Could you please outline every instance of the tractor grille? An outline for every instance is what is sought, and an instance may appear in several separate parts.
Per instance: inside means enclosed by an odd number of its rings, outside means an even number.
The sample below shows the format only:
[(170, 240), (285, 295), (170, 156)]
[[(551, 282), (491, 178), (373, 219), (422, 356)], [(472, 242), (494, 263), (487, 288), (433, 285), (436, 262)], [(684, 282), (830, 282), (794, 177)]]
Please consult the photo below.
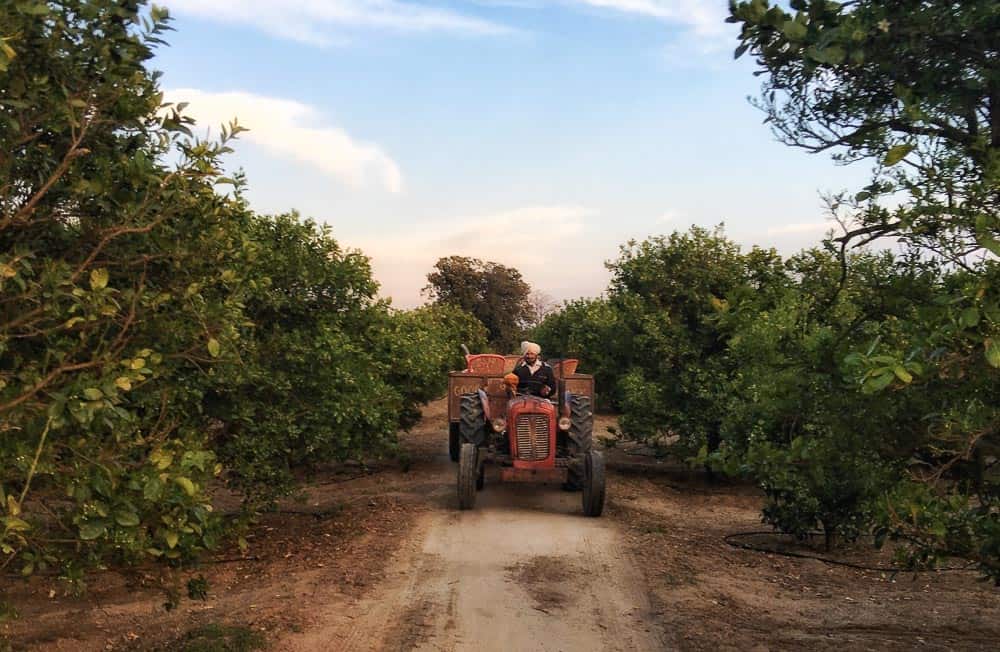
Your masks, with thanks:
[(540, 461), (549, 457), (549, 426), (548, 419), (545, 415), (531, 414), (517, 416), (516, 426), (517, 448), (517, 459), (524, 461)]

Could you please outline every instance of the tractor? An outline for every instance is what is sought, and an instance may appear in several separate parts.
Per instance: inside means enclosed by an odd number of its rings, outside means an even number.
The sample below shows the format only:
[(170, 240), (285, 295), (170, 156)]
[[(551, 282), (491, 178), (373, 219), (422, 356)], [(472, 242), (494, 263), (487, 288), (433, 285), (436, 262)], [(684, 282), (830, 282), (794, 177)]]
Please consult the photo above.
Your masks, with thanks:
[(473, 509), (477, 493), (484, 488), (486, 465), (500, 466), (500, 479), (504, 482), (560, 483), (564, 489), (582, 491), (583, 514), (593, 517), (602, 515), (605, 496), (605, 469), (602, 454), (593, 448), (593, 409), (594, 384), (592, 375), (576, 373), (577, 359), (548, 360), (555, 373), (558, 390), (549, 398), (534, 396), (530, 384), (513, 385), (510, 372), (521, 357), (492, 354), (471, 355), (466, 351), (466, 369), (449, 373), (449, 452), (452, 460), (458, 463), (458, 503), (461, 510)]

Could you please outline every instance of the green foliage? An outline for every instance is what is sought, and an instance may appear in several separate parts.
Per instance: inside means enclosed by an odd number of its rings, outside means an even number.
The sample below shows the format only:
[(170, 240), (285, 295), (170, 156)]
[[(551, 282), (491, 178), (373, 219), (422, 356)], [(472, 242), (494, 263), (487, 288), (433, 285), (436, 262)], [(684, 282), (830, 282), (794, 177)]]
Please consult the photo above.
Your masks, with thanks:
[(213, 444), (229, 471), (229, 482), (260, 498), (269, 498), (291, 489), (294, 468), (320, 461), (340, 460), (378, 450), (393, 440), (400, 401), (369, 352), (372, 345), (366, 333), (383, 321), (386, 312), (374, 297), (377, 287), (371, 276), (368, 260), (357, 252), (342, 251), (329, 232), (293, 214), (270, 217), (249, 216), (242, 225), (244, 244), (240, 258), (231, 262), (230, 274), (243, 303), (243, 321), (238, 349), (239, 364), (216, 370), (217, 381), (205, 401), (207, 416), (218, 421)]
[(875, 502), (891, 483), (894, 475), (892, 466), (886, 463), (859, 438), (849, 441), (833, 437), (796, 437), (787, 446), (765, 441), (752, 441), (740, 460), (740, 471), (757, 479), (767, 498), (762, 516), (764, 521), (785, 532), (804, 538), (818, 527), (822, 528), (828, 548), (838, 539), (853, 540), (870, 529)]
[[(460, 342), (482, 343), (483, 329), (474, 319), (446, 306), (399, 313), (377, 298), (369, 262), (360, 252), (342, 250), (328, 230), (294, 215), (256, 216), (243, 201), (244, 180), (221, 177), (220, 162), (239, 126), (224, 125), (220, 142), (196, 140), (181, 106), (163, 106), (155, 75), (144, 67), (169, 24), (166, 11), (136, 3), (66, 0), (52, 3), (17, 2), (0, 5), (0, 211), (0, 572), (52, 571), (81, 589), (87, 568), (159, 560), (176, 566), (219, 544), (229, 530), (211, 506), (211, 491), (223, 480), (243, 490), (250, 509), (292, 489), (296, 470), (323, 462), (381, 454), (394, 447), (398, 426), (412, 423), (417, 406), (442, 391)], [(231, 195), (217, 193), (218, 185), (235, 187)]]
[(568, 302), (556, 311), (549, 313), (533, 331), (531, 337), (540, 344), (547, 357), (576, 358), (581, 360), (584, 366), (583, 370), (594, 375), (598, 401), (603, 407), (620, 406), (622, 398), (618, 388), (618, 381), (626, 372), (629, 358), (618, 312), (606, 298), (593, 299), (581, 299)]
[[(227, 224), (243, 207), (214, 193), (218, 163), (235, 128), (225, 128), (222, 143), (203, 142), (188, 138), (188, 122), (172, 109), (161, 114), (155, 79), (143, 66), (168, 25), (165, 13), (158, 10), (141, 20), (136, 7), (113, 2), (5, 3), (0, 11), (8, 51), (0, 73), (0, 242), (0, 424), (0, 499), (3, 503), (0, 568), (18, 559), (22, 575), (60, 565), (68, 578), (79, 577), (75, 567), (107, 561), (131, 563), (150, 557), (178, 560), (217, 544), (221, 528), (208, 503), (206, 488), (217, 470), (198, 412), (198, 398), (209, 383), (202, 369), (207, 342), (231, 339), (238, 307), (215, 272), (214, 261), (231, 254), (238, 244), (227, 233)], [(170, 169), (160, 162), (170, 150), (178, 153), (178, 163)]]
[(382, 352), (381, 358), (387, 372), (387, 380), (402, 396), (401, 426), (408, 428), (416, 423), (420, 415), (418, 406), (443, 395), (447, 391), (448, 371), (463, 368), (465, 364), (460, 345), (464, 343), (473, 351), (486, 350), (488, 346), (486, 329), (475, 317), (458, 307), (447, 304), (420, 307), (410, 311), (392, 313), (381, 336), (381, 345), (376, 350)]
[[(865, 0), (847, 3), (812, 0), (791, 2), (792, 13), (763, 0), (731, 2), (731, 21), (742, 25), (737, 57), (749, 50), (766, 76), (760, 104), (777, 136), (789, 144), (815, 152), (831, 150), (843, 161), (871, 160), (879, 166), (872, 184), (857, 194), (856, 226), (844, 239), (895, 236), (957, 260), (966, 258), (971, 250), (981, 246), (1000, 256), (1000, 198), (995, 190), (1000, 183), (1000, 131), (996, 35), (1000, 30), (1000, 6), (992, 0), (972, 0), (956, 4), (913, 0)], [(876, 199), (893, 194), (892, 208), (880, 206)]]
[(190, 578), (187, 583), (187, 594), (190, 599), (207, 600), (209, 587), (209, 581), (202, 575), (200, 574), (196, 577)]
[(248, 327), (240, 349), (241, 365), (231, 371), (235, 376), (221, 380), (207, 401), (207, 413), (222, 423), (214, 443), (229, 471), (229, 480), (257, 498), (268, 499), (292, 489), (295, 469), (312, 467), (317, 463), (383, 454), (394, 448), (397, 429), (414, 424), (421, 405), (444, 391), (448, 371), (460, 363), (460, 342), (483, 345), (483, 327), (472, 317), (451, 306), (434, 306), (407, 312), (394, 311), (375, 297), (376, 288), (367, 258), (355, 251), (342, 251), (328, 230), (292, 214), (268, 218), (254, 217), (249, 219), (244, 259), (238, 263), (235, 276), (246, 279), (242, 291)]
[[(600, 334), (609, 337), (606, 349), (594, 338), (596, 373), (617, 377), (612, 390), (615, 402), (622, 410), (621, 426), (627, 436), (655, 443), (669, 437), (679, 437), (683, 448), (692, 453), (706, 442), (712, 451), (718, 446), (721, 414), (716, 406), (725, 399), (728, 379), (733, 371), (720, 321), (729, 309), (729, 303), (745, 296), (764, 303), (785, 277), (775, 252), (754, 249), (745, 255), (717, 229), (714, 233), (694, 226), (689, 232), (651, 238), (641, 243), (633, 242), (622, 248), (619, 259), (609, 264), (612, 275), (606, 311), (594, 313), (600, 318)], [(590, 364), (591, 355), (581, 355)]]
[(850, 282), (837, 290), (838, 265), (834, 255), (811, 249), (786, 262), (788, 280), (771, 304), (763, 308), (754, 297), (732, 303), (721, 324), (729, 333), (729, 354), (737, 370), (727, 387), (729, 396), (721, 404), (723, 449), (715, 459), (726, 472), (747, 474), (760, 484), (768, 498), (763, 519), (784, 531), (802, 536), (818, 528), (825, 532), (828, 543), (837, 538), (851, 539), (870, 528), (873, 502), (897, 475), (907, 442), (902, 434), (919, 427), (907, 401), (891, 401), (861, 393), (853, 371), (842, 363), (844, 356), (860, 342), (878, 337), (879, 321), (892, 322), (921, 298), (919, 289), (927, 285), (897, 276), (898, 268), (891, 256), (858, 255), (851, 260)]
[[(977, 398), (1000, 390), (983, 357), (973, 354), (978, 338), (966, 329), (962, 337), (971, 338), (964, 359), (979, 358), (977, 375), (963, 370), (961, 379), (942, 379), (944, 358), (936, 360), (925, 351), (941, 354), (939, 321), (961, 324), (966, 309), (960, 301), (941, 302), (938, 297), (960, 282), (965, 273), (946, 273), (930, 260), (866, 254), (852, 256), (842, 277), (836, 255), (817, 250), (804, 252), (786, 263), (793, 280), (770, 309), (734, 304), (723, 324), (733, 332), (728, 349), (739, 370), (730, 384), (722, 431), (725, 446), (714, 461), (727, 471), (746, 473), (759, 481), (769, 498), (764, 519), (787, 531), (799, 533), (821, 526), (829, 536), (852, 537), (882, 522), (893, 507), (884, 504), (884, 494), (897, 485), (904, 474), (915, 476), (944, 463), (953, 464), (971, 452), (967, 434), (987, 435), (978, 441), (980, 459), (988, 451), (989, 428), (996, 418), (996, 408)], [(953, 465), (948, 480), (939, 488), (946, 492), (960, 487), (972, 477)], [(959, 413), (966, 421), (957, 429)]]
[[(820, 528), (830, 543), (873, 531), (908, 542), (911, 563), (920, 564), (958, 553), (977, 559), (992, 574), (997, 514), (997, 405), (990, 397), (1000, 395), (999, 379), (988, 352), (997, 339), (996, 264), (961, 272), (918, 254), (858, 253), (843, 258), (834, 250), (812, 248), (784, 261), (771, 252), (753, 250), (744, 254), (721, 234), (696, 230), (630, 245), (614, 264), (610, 298), (569, 303), (538, 326), (536, 336), (550, 352), (581, 357), (611, 384), (625, 435), (670, 449), (719, 471), (754, 479), (766, 493), (763, 520), (800, 537)], [(929, 488), (919, 504), (940, 515), (905, 522), (889, 516), (911, 511), (901, 500), (918, 500), (901, 489), (912, 484)]]
[(978, 560), (986, 575), (995, 578), (1000, 575), (998, 542), (997, 521), (991, 512), (996, 510), (996, 501), (979, 504), (970, 503), (962, 494), (937, 492), (926, 483), (908, 481), (900, 483), (877, 504), (879, 525), (875, 531), (877, 544), (881, 546), (888, 539), (897, 541), (897, 560), (915, 569), (933, 566), (951, 557), (961, 557)]
[(19, 618), (19, 614), (15, 606), (6, 600), (0, 600), (0, 624)]
[(211, 623), (191, 630), (181, 639), (173, 643), (169, 648), (186, 652), (250, 652), (266, 648), (266, 642), (263, 635), (246, 626), (226, 625)]
[(519, 271), (499, 264), (461, 256), (450, 256), (438, 260), (433, 271), (427, 275), (428, 284), (423, 290), (435, 303), (453, 305), (475, 316), (485, 326), (490, 347), (496, 351), (513, 351), (537, 313), (530, 300), (531, 288), (523, 279)]
[[(873, 182), (852, 197), (836, 197), (836, 206), (845, 211), (845, 232), (838, 240), (844, 275), (831, 286), (839, 294), (848, 280), (847, 248), (889, 235), (908, 247), (907, 255), (884, 286), (861, 282), (872, 290), (858, 299), (859, 315), (846, 328), (835, 312), (829, 314), (844, 378), (854, 390), (867, 421), (859, 432), (872, 432), (882, 458), (906, 461), (906, 479), (888, 494), (877, 514), (881, 534), (908, 542), (912, 564), (931, 562), (950, 553), (975, 559), (987, 574), (999, 582), (1000, 515), (996, 466), (1000, 444), (1000, 387), (997, 308), (997, 257), (1000, 253), (1000, 93), (996, 41), (1000, 28), (1000, 5), (989, 0), (955, 3), (795, 0), (788, 11), (763, 0), (731, 2), (731, 19), (742, 26), (736, 57), (751, 51), (766, 78), (759, 104), (779, 139), (814, 152), (830, 150), (843, 162), (870, 160), (874, 166)], [(892, 308), (899, 289), (914, 280), (926, 283), (909, 309)], [(943, 264), (940, 276), (927, 273), (932, 260)], [(850, 304), (834, 294), (839, 310)]]

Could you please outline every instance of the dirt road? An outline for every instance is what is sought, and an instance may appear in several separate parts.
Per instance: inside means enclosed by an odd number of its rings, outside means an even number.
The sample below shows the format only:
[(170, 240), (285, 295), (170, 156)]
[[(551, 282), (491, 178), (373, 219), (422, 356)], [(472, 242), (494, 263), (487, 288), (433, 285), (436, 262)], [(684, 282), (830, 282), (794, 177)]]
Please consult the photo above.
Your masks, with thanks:
[[(761, 495), (752, 486), (707, 484), (698, 475), (615, 449), (609, 451), (608, 504), (601, 519), (583, 518), (579, 493), (499, 484), (490, 476), (474, 511), (458, 512), (454, 467), (446, 455), (446, 406), (442, 400), (425, 408), (423, 422), (402, 437), (403, 459), (327, 468), (305, 487), (304, 495), (263, 516), (248, 535), (249, 551), (223, 550), (200, 565), (157, 578), (152, 572), (91, 574), (86, 595), (74, 596), (62, 582), (42, 577), (0, 583), (0, 649), (58, 651), (263, 649), (296, 652), (339, 650), (707, 650), (975, 650), (995, 648), (1000, 636), (1000, 592), (971, 573), (912, 574), (861, 570), (733, 548), (725, 543), (727, 533), (760, 530)], [(891, 565), (888, 555), (862, 543), (835, 553), (867, 567)], [(185, 582), (201, 577), (209, 588), (205, 601), (183, 597)], [(182, 595), (173, 610), (164, 610), (165, 597)], [(5, 604), (17, 605), (17, 618), (4, 617)], [(613, 423), (613, 417), (600, 416), (596, 432)]]
[(501, 485), (489, 479), (474, 511), (458, 512), (446, 507), (453, 497), (441, 496), (442, 509), (426, 515), (409, 544), (400, 551), (385, 583), (350, 610), (333, 615), (323, 626), (286, 641), (288, 649), (401, 650), (535, 650), (544, 651), (651, 650), (663, 648), (651, 615), (643, 580), (625, 551), (618, 529), (607, 520), (586, 518), (580, 514), (580, 495), (553, 488)]

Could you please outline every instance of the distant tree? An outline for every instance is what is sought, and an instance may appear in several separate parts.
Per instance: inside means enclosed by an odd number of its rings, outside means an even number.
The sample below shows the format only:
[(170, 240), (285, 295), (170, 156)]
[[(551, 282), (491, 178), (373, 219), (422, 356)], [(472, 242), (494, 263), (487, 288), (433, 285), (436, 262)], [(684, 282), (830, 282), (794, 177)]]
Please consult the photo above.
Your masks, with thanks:
[(622, 311), (605, 297), (573, 299), (546, 315), (542, 321), (532, 329), (531, 339), (540, 344), (545, 354), (552, 357), (581, 359), (582, 371), (595, 375), (598, 405), (605, 408), (621, 408), (622, 396), (618, 389), (618, 380), (626, 374), (632, 361), (632, 349), (631, 334), (625, 330)]
[(428, 283), (423, 292), (435, 303), (455, 305), (475, 316), (486, 327), (489, 343), (494, 349), (503, 351), (512, 350), (536, 315), (530, 300), (531, 288), (523, 279), (519, 270), (496, 263), (462, 256), (449, 256), (438, 260), (433, 271), (427, 275)]
[(532, 290), (528, 299), (532, 309), (531, 326), (537, 326), (544, 320), (546, 316), (558, 310), (559, 305), (551, 295), (539, 290)]

